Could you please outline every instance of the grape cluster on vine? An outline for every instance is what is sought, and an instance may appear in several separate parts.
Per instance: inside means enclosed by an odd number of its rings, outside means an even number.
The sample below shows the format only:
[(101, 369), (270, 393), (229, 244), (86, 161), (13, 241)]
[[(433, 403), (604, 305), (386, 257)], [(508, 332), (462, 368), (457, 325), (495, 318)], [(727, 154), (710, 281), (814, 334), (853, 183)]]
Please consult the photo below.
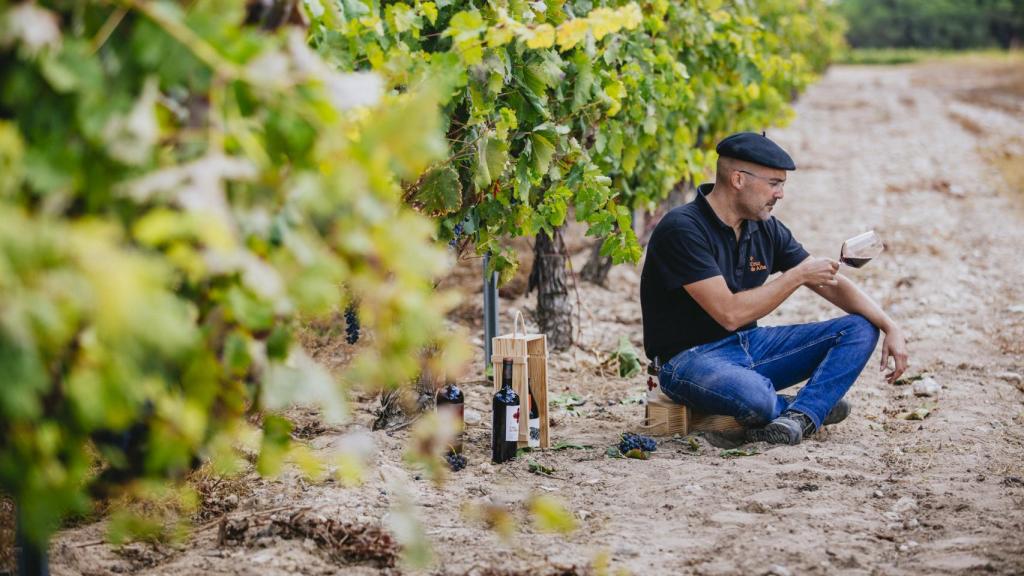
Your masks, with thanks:
[(453, 238), (449, 242), (449, 248), (456, 248), (464, 230), (464, 226), (462, 221), (454, 226), (453, 231)]
[(360, 335), (360, 325), (358, 316), (354, 305), (350, 305), (345, 309), (346, 331), (346, 342), (351, 345), (352, 345), (358, 342)]
[(464, 455), (456, 453), (449, 453), (446, 457), (446, 461), (453, 472), (457, 472), (465, 468), (468, 462), (467, 458)]
[(619, 445), (619, 449), (621, 453), (626, 454), (633, 450), (639, 450), (642, 452), (649, 452), (656, 451), (657, 447), (657, 443), (653, 438), (633, 433), (626, 432), (622, 436)]

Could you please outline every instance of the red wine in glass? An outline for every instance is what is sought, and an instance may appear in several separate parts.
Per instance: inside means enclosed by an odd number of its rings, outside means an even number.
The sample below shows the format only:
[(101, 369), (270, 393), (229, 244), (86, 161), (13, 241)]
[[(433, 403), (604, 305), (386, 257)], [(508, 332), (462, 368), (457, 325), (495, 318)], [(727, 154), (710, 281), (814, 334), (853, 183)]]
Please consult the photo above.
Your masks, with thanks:
[(854, 268), (861, 268), (884, 250), (884, 245), (881, 239), (875, 231), (871, 230), (853, 237), (844, 242), (841, 249), (840, 262)]

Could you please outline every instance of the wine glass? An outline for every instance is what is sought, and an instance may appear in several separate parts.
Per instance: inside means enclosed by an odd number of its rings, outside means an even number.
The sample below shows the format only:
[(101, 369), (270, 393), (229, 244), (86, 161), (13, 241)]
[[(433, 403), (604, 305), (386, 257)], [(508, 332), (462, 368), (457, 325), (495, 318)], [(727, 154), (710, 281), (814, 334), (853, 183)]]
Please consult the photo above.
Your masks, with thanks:
[(879, 235), (873, 229), (846, 240), (842, 245), (840, 257), (840, 262), (854, 268), (861, 268), (884, 250), (884, 245)]

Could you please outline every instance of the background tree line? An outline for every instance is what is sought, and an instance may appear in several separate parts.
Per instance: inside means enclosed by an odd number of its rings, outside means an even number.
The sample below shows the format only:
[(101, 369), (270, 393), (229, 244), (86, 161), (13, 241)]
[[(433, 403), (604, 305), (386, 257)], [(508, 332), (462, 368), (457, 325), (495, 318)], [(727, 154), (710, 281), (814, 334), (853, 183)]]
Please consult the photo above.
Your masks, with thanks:
[(853, 48), (913, 48), (962, 49), (998, 47), (1003, 48), (1020, 47), (1024, 34), (1024, 0), (841, 0), (838, 5), (839, 12), (847, 19), (849, 25), (846, 37)]

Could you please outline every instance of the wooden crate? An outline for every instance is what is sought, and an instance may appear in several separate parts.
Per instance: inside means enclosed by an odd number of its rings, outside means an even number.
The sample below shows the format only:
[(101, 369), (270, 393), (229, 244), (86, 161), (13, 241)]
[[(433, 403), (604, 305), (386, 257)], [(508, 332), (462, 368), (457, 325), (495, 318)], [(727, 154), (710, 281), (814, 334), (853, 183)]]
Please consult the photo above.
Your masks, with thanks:
[(743, 431), (744, 427), (734, 418), (730, 416), (708, 414), (697, 412), (684, 404), (677, 404), (659, 390), (655, 390), (650, 394), (646, 405), (643, 429), (648, 434), (658, 436), (675, 435), (673, 434), (686, 435), (692, 432), (703, 431), (726, 433)]
[[(513, 361), (513, 388), (520, 397), (520, 414), (529, 414), (527, 389), (532, 393), (537, 404), (540, 420), (540, 448), (545, 449), (550, 446), (547, 367), (548, 355), (545, 334), (527, 334), (524, 320), (521, 313), (517, 313), (512, 334), (493, 337), (492, 342), (493, 385), (496, 392), (501, 386), (501, 373), (503, 360), (510, 357)], [(519, 447), (528, 446), (528, 427), (520, 425), (519, 436)]]

